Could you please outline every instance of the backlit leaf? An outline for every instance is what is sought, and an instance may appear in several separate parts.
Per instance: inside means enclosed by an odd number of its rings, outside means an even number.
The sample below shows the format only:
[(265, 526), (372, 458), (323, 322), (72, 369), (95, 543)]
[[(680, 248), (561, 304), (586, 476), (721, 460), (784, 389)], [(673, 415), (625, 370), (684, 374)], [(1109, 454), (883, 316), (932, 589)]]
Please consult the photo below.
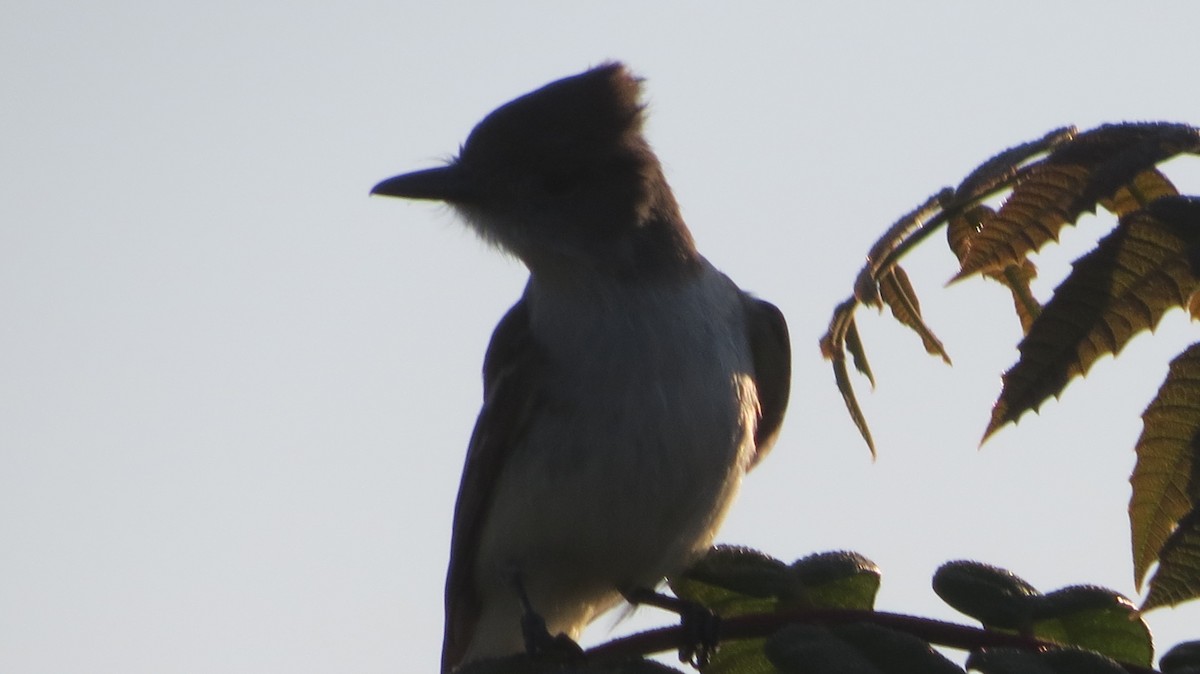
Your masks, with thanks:
[[(1010, 264), (999, 270), (989, 270), (982, 272), (985, 277), (998, 281), (1009, 289), (1013, 297), (1014, 307), (1024, 333), (1028, 333), (1035, 318), (1040, 314), (1041, 306), (1032, 293), (1030, 283), (1037, 275), (1036, 267), (1030, 260), (1025, 259), (1018, 263)], [(977, 205), (949, 219), (947, 230), (948, 245), (961, 264), (970, 251), (972, 241), (995, 215), (995, 211), (986, 205)]]
[(879, 289), (882, 300), (891, 310), (894, 317), (902, 324), (914, 330), (921, 338), (925, 349), (929, 354), (939, 356), (948, 364), (952, 363), (941, 342), (924, 322), (915, 292), (904, 270), (897, 265), (886, 272), (879, 278)]
[[(1174, 605), (1200, 596), (1200, 509), (1194, 509), (1182, 519), (1163, 547), (1160, 555), (1159, 566), (1149, 583), (1149, 590), (1143, 605), (1143, 610), (1164, 606)], [(1197, 495), (1194, 491), (1191, 495), (1194, 503)]]
[(980, 621), (985, 627), (1018, 631), (1027, 630), (1032, 610), (1031, 598), (1042, 596), (1034, 587), (1011, 571), (983, 563), (967, 560), (960, 560), (944, 563), (935, 573), (933, 580), (933, 589), (940, 598), (955, 609)]
[(1200, 345), (1193, 345), (1172, 361), (1166, 379), (1153, 400), (1142, 415), (1144, 429), (1136, 444), (1137, 464), (1130, 479), (1132, 492), (1129, 508), (1135, 580), (1140, 585), (1179, 520), (1197, 505), (1188, 492), (1200, 445)]
[(1151, 169), (1138, 174), (1131, 183), (1120, 187), (1112, 197), (1101, 199), (1100, 204), (1107, 210), (1118, 216), (1123, 216), (1146, 206), (1157, 199), (1168, 196), (1177, 196), (1178, 192), (1169, 179), (1156, 169)]
[(1019, 346), (1020, 360), (1003, 376), (1003, 388), (983, 438), (1028, 410), (1036, 410), (1049, 396), (1058, 396), (1071, 378), (1085, 374), (1100, 356), (1119, 353), (1135, 333), (1155, 327), (1169, 308), (1185, 306), (1199, 286), (1191, 263), (1200, 248), (1200, 200), (1170, 196), (1122, 218), (1119, 226), (1099, 243), (1095, 249), (1075, 262), (1073, 271), (1059, 287)]
[(1123, 124), (1103, 126), (1081, 134), (1072, 141), (1059, 146), (1044, 160), (1030, 167), (997, 213), (975, 238), (956, 278), (962, 278), (986, 270), (999, 270), (1010, 264), (1016, 264), (1049, 241), (1057, 240), (1062, 227), (1073, 223), (1084, 211), (1093, 211), (1100, 200), (1113, 197), (1118, 189), (1134, 181), (1135, 177), (1162, 161), (1183, 152), (1196, 152), (1200, 147), (1200, 135), (1193, 127), (1176, 124)]
[(1094, 586), (1075, 586), (1062, 589), (1031, 600), (1035, 605), (1033, 620), (1033, 634), (1041, 639), (1092, 650), (1122, 662), (1148, 667), (1153, 659), (1153, 642), (1149, 628), (1128, 599), (1108, 589)]

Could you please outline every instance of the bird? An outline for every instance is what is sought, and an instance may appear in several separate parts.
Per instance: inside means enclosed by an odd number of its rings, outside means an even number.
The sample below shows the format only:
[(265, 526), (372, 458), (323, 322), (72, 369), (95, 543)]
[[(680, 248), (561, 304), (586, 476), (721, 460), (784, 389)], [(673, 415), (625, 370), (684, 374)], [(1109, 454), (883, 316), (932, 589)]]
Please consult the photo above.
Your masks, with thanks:
[(520, 260), (530, 272), (521, 297), (498, 322), (483, 360), (483, 403), (469, 442), (454, 514), (446, 584), (442, 672), (450, 672), (469, 662), (525, 652), (529, 645), (525, 619), (532, 610), (549, 633), (577, 639), (582, 629), (605, 611), (681, 572), (709, 549), (746, 472), (761, 461), (777, 439), (790, 393), (791, 353), (786, 321), (777, 307), (744, 291), (700, 255), (657, 158), (643, 133), (642, 80), (616, 60), (547, 84), (496, 109), (475, 126), (455, 156), (443, 165), (395, 176), (373, 186), (373, 195), (444, 202), (487, 242)]

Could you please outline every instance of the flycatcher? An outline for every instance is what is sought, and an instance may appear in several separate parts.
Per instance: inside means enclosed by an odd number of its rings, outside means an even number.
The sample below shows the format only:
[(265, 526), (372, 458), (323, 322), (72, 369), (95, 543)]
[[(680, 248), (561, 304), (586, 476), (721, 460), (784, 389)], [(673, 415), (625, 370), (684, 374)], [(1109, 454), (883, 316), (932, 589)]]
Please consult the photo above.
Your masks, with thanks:
[(680, 572), (709, 548), (745, 473), (765, 456), (778, 432), (789, 397), (790, 349), (786, 323), (777, 308), (744, 292), (699, 254), (659, 163), (641, 131), (640, 81), (617, 62), (548, 84), (495, 110), (474, 128), (457, 157), (444, 166), (397, 176), (375, 185), (372, 194), (447, 202), (484, 239), (519, 258), (531, 272), (522, 296), (495, 328), (483, 365), (484, 400), (467, 452), (455, 513), (445, 599), (443, 672), (469, 661), (523, 651), (523, 602), (545, 620), (550, 632), (575, 638), (592, 619), (633, 593), (655, 588), (667, 576)]

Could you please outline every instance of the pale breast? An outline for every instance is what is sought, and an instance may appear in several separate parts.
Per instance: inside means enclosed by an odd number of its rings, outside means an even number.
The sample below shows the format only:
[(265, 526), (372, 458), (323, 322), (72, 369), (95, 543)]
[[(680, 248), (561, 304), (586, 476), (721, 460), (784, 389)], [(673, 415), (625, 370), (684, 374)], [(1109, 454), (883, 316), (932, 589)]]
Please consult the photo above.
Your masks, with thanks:
[(512, 455), (500, 479), (481, 543), (480, 572), (485, 575), (517, 569), (530, 580), (530, 593), (558, 597), (576, 595), (600, 609), (617, 600), (617, 587), (652, 586), (708, 546), (737, 488), (752, 450), (757, 401), (751, 377), (751, 360), (738, 289), (725, 276), (708, 266), (697, 278), (650, 288), (600, 288), (584, 299), (527, 289), (533, 332), (551, 361), (545, 405)]

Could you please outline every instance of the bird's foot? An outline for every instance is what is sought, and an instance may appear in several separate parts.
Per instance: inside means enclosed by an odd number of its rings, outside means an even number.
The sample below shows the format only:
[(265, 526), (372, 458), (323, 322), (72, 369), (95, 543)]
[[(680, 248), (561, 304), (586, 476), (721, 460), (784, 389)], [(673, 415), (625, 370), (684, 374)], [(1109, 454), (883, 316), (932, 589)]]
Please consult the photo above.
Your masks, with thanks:
[(673, 612), (680, 616), (682, 637), (679, 653), (680, 661), (690, 664), (698, 669), (705, 667), (719, 647), (720, 617), (712, 611), (698, 603), (662, 594), (652, 590), (643, 588), (624, 593), (626, 599), (632, 603), (649, 605)]
[(546, 657), (558, 660), (571, 661), (583, 660), (584, 654), (582, 648), (566, 634), (551, 635), (543, 618), (535, 612), (527, 611), (523, 615), (521, 621), (522, 635), (524, 640), (526, 653), (531, 656), (538, 657)]
[(571, 662), (581, 661), (584, 657), (583, 649), (572, 639), (563, 632), (552, 636), (544, 619), (534, 609), (518, 575), (514, 580), (514, 585), (523, 608), (521, 620), (522, 635), (527, 655), (537, 657), (548, 657), (553, 659)]

